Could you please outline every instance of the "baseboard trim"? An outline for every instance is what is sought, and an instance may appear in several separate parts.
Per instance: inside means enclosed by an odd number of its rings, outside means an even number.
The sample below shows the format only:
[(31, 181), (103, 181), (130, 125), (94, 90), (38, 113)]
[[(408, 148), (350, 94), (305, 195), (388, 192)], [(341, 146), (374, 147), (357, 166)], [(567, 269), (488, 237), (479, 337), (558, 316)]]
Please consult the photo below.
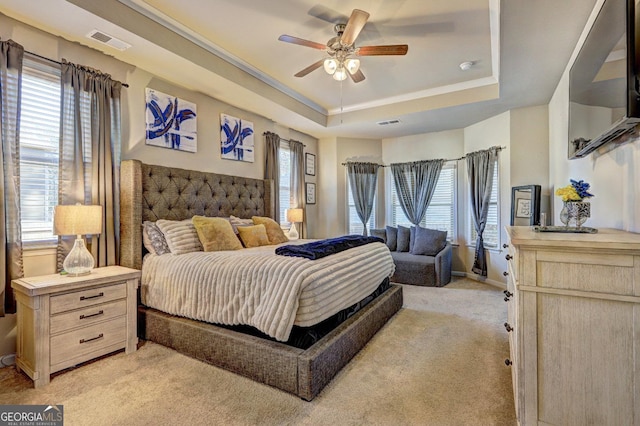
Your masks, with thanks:
[(506, 289), (506, 284), (502, 282), (496, 281), (473, 273), (458, 271), (452, 271), (452, 276), (459, 276), (468, 278), (483, 283), (488, 284), (501, 289)]

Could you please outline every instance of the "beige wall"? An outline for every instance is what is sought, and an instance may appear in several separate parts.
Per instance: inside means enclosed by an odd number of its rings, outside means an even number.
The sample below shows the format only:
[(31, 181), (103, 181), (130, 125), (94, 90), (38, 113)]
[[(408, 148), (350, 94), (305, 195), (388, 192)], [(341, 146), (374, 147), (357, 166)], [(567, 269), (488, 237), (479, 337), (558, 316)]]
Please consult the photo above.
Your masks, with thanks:
[[(381, 140), (342, 138), (327, 138), (319, 141), (319, 152), (323, 159), (321, 169), (321, 176), (319, 185), (322, 189), (321, 199), (323, 204), (319, 207), (322, 213), (318, 219), (316, 238), (327, 238), (348, 234), (348, 224), (346, 204), (347, 198), (347, 175), (346, 168), (342, 164), (349, 160), (354, 161), (368, 161), (381, 163)], [(383, 213), (382, 200), (384, 200), (384, 184), (381, 172), (378, 181), (378, 204), (375, 209), (378, 219)]]
[[(156, 77), (153, 73), (131, 66), (95, 50), (65, 40), (34, 28), (0, 14), (0, 36), (3, 40), (12, 39), (25, 47), (25, 50), (56, 60), (65, 59), (72, 62), (89, 66), (110, 74), (115, 79), (129, 84), (129, 88), (122, 88), (122, 159), (137, 159), (150, 164), (155, 164), (256, 178), (264, 178), (264, 131), (271, 131), (279, 134), (282, 138), (298, 140), (306, 145), (305, 151), (318, 155), (315, 162), (320, 163), (317, 139), (310, 136), (282, 126), (264, 117), (252, 113), (237, 106), (233, 106), (198, 92), (186, 89), (177, 84), (173, 84)], [(146, 86), (191, 101), (197, 105), (198, 125), (198, 153), (189, 153), (145, 145), (145, 90)], [(255, 135), (255, 163), (250, 163), (220, 159), (220, 140), (219, 119), (222, 112), (253, 122)], [(26, 276), (55, 273), (55, 251), (50, 250), (25, 252), (24, 271)], [(0, 355), (15, 352), (15, 315), (0, 318)], [(312, 228), (318, 216), (317, 210), (321, 204), (308, 206), (306, 223), (311, 225), (307, 232), (312, 235), (318, 233)], [(318, 177), (307, 176), (307, 181), (314, 181)]]
[[(640, 232), (640, 172), (640, 146), (637, 141), (624, 144), (603, 154), (595, 152), (584, 158), (571, 160), (567, 159), (568, 145), (569, 72), (574, 59), (572, 57), (556, 89), (549, 106), (549, 178), (551, 194), (557, 188), (568, 185), (570, 179), (584, 180), (591, 184), (591, 192), (595, 195), (591, 200), (591, 216), (586, 225), (598, 228), (609, 227), (635, 232)], [(576, 47), (574, 54), (581, 48), (584, 38), (604, 0), (598, 0), (581, 38)], [(563, 204), (558, 196), (552, 196), (553, 218), (555, 224), (559, 224), (558, 214)]]
[[(465, 151), (464, 144), (464, 129), (457, 129), (448, 131), (415, 135), (397, 138), (382, 139), (382, 156), (384, 164), (398, 163), (442, 158), (447, 159), (455, 159), (463, 156)], [(459, 216), (463, 216), (463, 194), (461, 190), (464, 186), (464, 169), (461, 169), (461, 162), (457, 162), (458, 170), (458, 197), (457, 204)], [(465, 264), (460, 255), (458, 241), (454, 241), (452, 270), (458, 272), (464, 272)], [(390, 169), (384, 168), (384, 177), (386, 193), (390, 194), (393, 181)], [(389, 217), (391, 213), (387, 208), (385, 217)], [(462, 228), (457, 224), (458, 234)]]

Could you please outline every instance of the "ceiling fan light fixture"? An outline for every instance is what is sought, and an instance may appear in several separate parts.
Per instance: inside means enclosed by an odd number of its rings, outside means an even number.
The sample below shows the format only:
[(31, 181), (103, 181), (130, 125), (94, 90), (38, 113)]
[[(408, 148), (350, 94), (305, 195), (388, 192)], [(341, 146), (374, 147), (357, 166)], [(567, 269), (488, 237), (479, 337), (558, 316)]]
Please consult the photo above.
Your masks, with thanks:
[(326, 58), (324, 62), (324, 69), (328, 74), (333, 75), (336, 71), (338, 67), (338, 62), (333, 58)]
[(333, 75), (334, 80), (338, 81), (342, 81), (346, 79), (347, 77), (347, 71), (342, 65), (338, 67)]
[(356, 73), (359, 69), (360, 65), (360, 60), (358, 59), (350, 58), (345, 61), (345, 65), (350, 74), (352, 74)]

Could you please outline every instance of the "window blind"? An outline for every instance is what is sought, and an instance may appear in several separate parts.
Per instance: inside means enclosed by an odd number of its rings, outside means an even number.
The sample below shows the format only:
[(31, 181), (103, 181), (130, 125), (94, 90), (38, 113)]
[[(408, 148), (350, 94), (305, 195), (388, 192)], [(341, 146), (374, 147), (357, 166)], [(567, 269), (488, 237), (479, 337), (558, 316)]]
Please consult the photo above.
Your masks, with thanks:
[(23, 68), (22, 94), (20, 124), (20, 198), (22, 237), (23, 242), (53, 241), (57, 238), (53, 235), (53, 211), (58, 199), (58, 168), (60, 128), (60, 68), (55, 66), (25, 58)]
[[(364, 230), (362, 222), (357, 213), (348, 177), (347, 178), (347, 183), (348, 211), (348, 234), (362, 235)], [(375, 209), (377, 198), (377, 196), (374, 196), (374, 207), (368, 222), (367, 223), (367, 227), (369, 230), (375, 227)]]
[[(457, 178), (457, 166), (454, 164), (445, 164), (442, 169), (431, 201), (424, 218), (420, 223), (421, 227), (446, 231), (448, 241), (454, 241), (455, 233), (455, 203), (457, 188), (456, 182)], [(389, 174), (390, 178), (391, 196), (391, 222), (393, 226), (403, 225), (408, 227), (412, 225), (405, 215), (399, 202), (392, 174)]]
[(287, 220), (285, 210), (290, 208), (291, 204), (291, 158), (290, 147), (288, 141), (280, 140), (279, 161), (280, 178), (279, 187), (279, 207), (280, 211), (279, 213), (280, 225), (286, 228), (290, 227), (290, 223)]

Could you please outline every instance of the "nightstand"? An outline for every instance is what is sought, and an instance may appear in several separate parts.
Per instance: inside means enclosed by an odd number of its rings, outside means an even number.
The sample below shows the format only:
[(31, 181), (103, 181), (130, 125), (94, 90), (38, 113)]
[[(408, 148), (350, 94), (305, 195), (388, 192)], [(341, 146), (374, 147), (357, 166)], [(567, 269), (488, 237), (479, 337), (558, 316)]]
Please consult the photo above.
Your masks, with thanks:
[(78, 277), (56, 274), (12, 280), (12, 284), (17, 302), (17, 344), (16, 367), (26, 373), (33, 380), (35, 388), (48, 384), (50, 380), (50, 374), (95, 358), (124, 348), (126, 353), (133, 353), (137, 347), (136, 313), (138, 281), (142, 273), (138, 270), (117, 266), (94, 268), (90, 274)]

